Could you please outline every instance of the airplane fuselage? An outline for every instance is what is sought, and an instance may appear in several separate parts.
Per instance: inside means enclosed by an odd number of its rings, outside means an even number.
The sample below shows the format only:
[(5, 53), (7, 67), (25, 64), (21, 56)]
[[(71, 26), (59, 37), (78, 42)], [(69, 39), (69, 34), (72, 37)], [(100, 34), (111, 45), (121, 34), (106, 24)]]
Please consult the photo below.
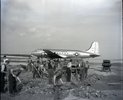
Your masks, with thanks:
[(39, 49), (32, 52), (30, 56), (30, 54), (2, 54), (2, 55), (10, 57), (9, 56), (25, 57), (29, 57), (33, 56), (40, 57), (47, 57), (55, 59), (56, 58), (69, 58), (74, 57), (87, 58), (91, 58), (92, 56), (92, 58), (100, 56), (99, 51), (99, 43), (97, 42), (93, 42), (88, 50), (84, 51), (76, 50), (72, 50), (58, 49)]
[(53, 56), (57, 55), (58, 56), (53, 58), (68, 58), (75, 57), (79, 57), (86, 58), (99, 56), (91, 53), (90, 53), (82, 51), (76, 50), (65, 50), (51, 49), (42, 49), (32, 52), (32, 55), (39, 56), (50, 56), (50, 58)]

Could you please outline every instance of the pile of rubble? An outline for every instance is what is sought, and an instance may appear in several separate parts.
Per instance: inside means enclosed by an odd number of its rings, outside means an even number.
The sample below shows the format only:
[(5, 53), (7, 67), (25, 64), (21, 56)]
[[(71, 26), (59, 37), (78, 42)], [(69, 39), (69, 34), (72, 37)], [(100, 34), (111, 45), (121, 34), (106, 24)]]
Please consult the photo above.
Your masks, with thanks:
[(55, 97), (53, 98), (59, 98), (60, 100), (66, 97), (69, 93), (69, 91), (66, 91), (72, 88), (72, 86), (68, 86), (58, 85), (57, 86), (49, 85), (47, 84), (47, 80), (42, 80), (38, 79), (40, 80), (36, 79), (35, 80), (33, 79), (29, 81), (24, 81), (23, 84), (23, 88), (20, 93), (21, 94), (33, 94), (31, 95), (37, 94), (41, 94), (46, 96), (50, 96), (51, 95)]
[(78, 97), (87, 98), (92, 98), (90, 97), (96, 98), (94, 97), (98, 98), (101, 98), (106, 96), (107, 95), (102, 92), (102, 91), (94, 89), (95, 88), (92, 88), (98, 80), (100, 80), (104, 78), (104, 76), (95, 74), (91, 75), (90, 75), (84, 80), (79, 84), (80, 87), (74, 89), (72, 92), (73, 95)]
[(105, 94), (99, 90), (97, 90), (89, 86), (82, 86), (79, 88), (77, 88), (72, 91), (72, 95), (77, 96), (75, 97), (88, 98), (102, 98), (106, 96), (106, 94)]
[(99, 80), (103, 79), (104, 76), (95, 74), (91, 74), (93, 75), (89, 75), (86, 79), (82, 81), (82, 85), (85, 86), (92, 86)]
[(37, 79), (33, 79), (29, 81), (23, 81), (23, 86), (24, 86), (21, 93), (26, 93), (33, 94), (46, 93), (44, 92), (48, 91), (51, 92), (49, 91), (53, 89), (49, 89), (51, 88), (46, 85), (47, 83), (47, 81), (45, 80)]
[(65, 83), (64, 85), (59, 85), (55, 86), (46, 84), (48, 83), (46, 79), (33, 79), (24, 81), (23, 79), (23, 88), (21, 92), (20, 93), (34, 94), (40, 94), (48, 96), (49, 95), (53, 95), (56, 100), (57, 100), (57, 98), (61, 100), (62, 99), (68, 96), (68, 95), (71, 89), (72, 91), (72, 95), (83, 98), (98, 97), (103, 97), (105, 96), (104, 93), (103, 93), (100, 91), (92, 88), (94, 84), (95, 84), (97, 80), (101, 80), (103, 77), (103, 76), (95, 74), (88, 76), (87, 79), (86, 79), (80, 83), (73, 82), (69, 83)]

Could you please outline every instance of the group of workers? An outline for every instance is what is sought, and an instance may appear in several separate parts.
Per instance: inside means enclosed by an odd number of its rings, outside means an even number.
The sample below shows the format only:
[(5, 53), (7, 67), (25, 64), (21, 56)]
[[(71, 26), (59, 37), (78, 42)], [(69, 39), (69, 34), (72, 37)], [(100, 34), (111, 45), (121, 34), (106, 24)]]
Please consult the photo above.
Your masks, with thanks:
[(6, 56), (3, 57), (3, 62), (1, 63), (0, 70), (1, 70), (0, 73), (0, 93), (5, 93), (8, 89), (11, 96), (12, 95), (13, 95), (17, 93), (18, 92), (17, 87), (17, 82), (21, 83), (21, 81), (19, 77), (18, 77), (20, 74), (24, 69), (22, 68), (10, 68), (9, 63), (10, 63), (9, 59), (6, 58)]
[(62, 78), (63, 74), (66, 78), (66, 81), (69, 82), (71, 82), (71, 75), (73, 74), (74, 76), (78, 76), (77, 77), (80, 81), (84, 80), (87, 76), (88, 71), (89, 67), (89, 63), (88, 61), (84, 62), (83, 60), (79, 61), (75, 64), (73, 63), (72, 59), (68, 60), (61, 61), (57, 59), (58, 60), (54, 59), (56, 60), (50, 60), (52, 59), (45, 61), (41, 61), (38, 59), (34, 62), (33, 62), (30, 60), (29, 59), (28, 67), (27, 67), (29, 71), (32, 71), (33, 77), (34, 78), (40, 78), (38, 77), (44, 78), (46, 76), (48, 79), (49, 84), (54, 84), (54, 85), (58, 84), (59, 80), (62, 84), (63, 83)]
[[(38, 58), (36, 61), (32, 61), (30, 58), (27, 66), (27, 70), (32, 72), (32, 76), (34, 79), (37, 78), (42, 78), (47, 77), (48, 79), (48, 83), (51, 84), (55, 85), (59, 84), (59, 81), (62, 85), (64, 83), (62, 79), (63, 74), (64, 75), (66, 79), (67, 82), (71, 82), (71, 76), (72, 74), (78, 77), (79, 80), (81, 81), (87, 77), (87, 73), (88, 71), (89, 65), (88, 61), (84, 62), (83, 60), (79, 61), (75, 64), (74, 65), (72, 59), (68, 60), (66, 60), (62, 61), (58, 59), (52, 60), (50, 59), (46, 61), (40, 61)], [(20, 73), (25, 69), (21, 68), (15, 68), (17, 69), (8, 68), (9, 62), (9, 60), (5, 58), (4, 57), (3, 62), (0, 68), (1, 68), (1, 70), (0, 75), (1, 73), (1, 78), (0, 83), (1, 81), (0, 88), (0, 93), (5, 92), (6, 89), (5, 88), (6, 80), (7, 82), (10, 95), (11, 94), (15, 94), (17, 91), (17, 82), (21, 83), (21, 81), (18, 76), (20, 75)]]

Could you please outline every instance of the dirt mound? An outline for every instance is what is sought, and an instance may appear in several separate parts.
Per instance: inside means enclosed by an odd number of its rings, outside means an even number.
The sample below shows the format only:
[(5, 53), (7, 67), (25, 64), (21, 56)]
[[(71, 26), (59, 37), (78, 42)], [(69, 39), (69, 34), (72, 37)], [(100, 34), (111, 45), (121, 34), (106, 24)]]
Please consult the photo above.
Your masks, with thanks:
[(96, 74), (92, 74), (94, 75), (89, 75), (86, 79), (82, 81), (82, 85), (85, 86), (91, 86), (95, 85), (95, 83), (99, 80), (103, 79), (104, 76)]
[(72, 95), (77, 96), (75, 97), (88, 98), (92, 98), (90, 97), (95, 98), (102, 98), (106, 96), (106, 94), (105, 94), (99, 90), (97, 90), (89, 86), (82, 86), (79, 88), (77, 88), (72, 91)]
[(102, 79), (104, 77), (96, 74), (94, 74), (89, 76), (88, 76), (86, 80), (85, 80), (80, 84), (79, 84), (76, 82), (66, 83), (63, 85), (58, 85), (54, 86), (52, 85), (48, 85), (47, 79), (32, 79), (27, 81), (23, 81), (23, 86), (24, 86), (21, 92), (20, 91), (20, 95), (22, 93), (33, 94), (31, 95), (36, 94), (40, 94), (49, 96), (50, 95), (54, 95), (54, 98), (56, 98), (56, 100), (59, 99), (61, 100), (62, 99), (68, 96), (68, 95), (70, 91), (71, 90), (72, 90), (72, 94), (75, 96), (81, 97), (83, 98), (98, 97), (103, 97), (104, 95), (101, 91), (93, 89), (91, 86), (93, 86), (96, 82), (97, 81)]

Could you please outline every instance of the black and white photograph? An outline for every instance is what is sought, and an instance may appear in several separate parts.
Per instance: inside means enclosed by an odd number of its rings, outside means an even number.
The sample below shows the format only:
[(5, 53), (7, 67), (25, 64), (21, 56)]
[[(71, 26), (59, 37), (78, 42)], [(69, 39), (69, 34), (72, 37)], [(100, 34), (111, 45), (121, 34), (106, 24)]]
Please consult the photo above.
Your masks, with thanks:
[(123, 50), (122, 43), (123, 43), (122, 36), (122, 0), (1, 0), (1, 49), (0, 82), (0, 99), (3, 100), (123, 100), (123, 58), (122, 54)]

